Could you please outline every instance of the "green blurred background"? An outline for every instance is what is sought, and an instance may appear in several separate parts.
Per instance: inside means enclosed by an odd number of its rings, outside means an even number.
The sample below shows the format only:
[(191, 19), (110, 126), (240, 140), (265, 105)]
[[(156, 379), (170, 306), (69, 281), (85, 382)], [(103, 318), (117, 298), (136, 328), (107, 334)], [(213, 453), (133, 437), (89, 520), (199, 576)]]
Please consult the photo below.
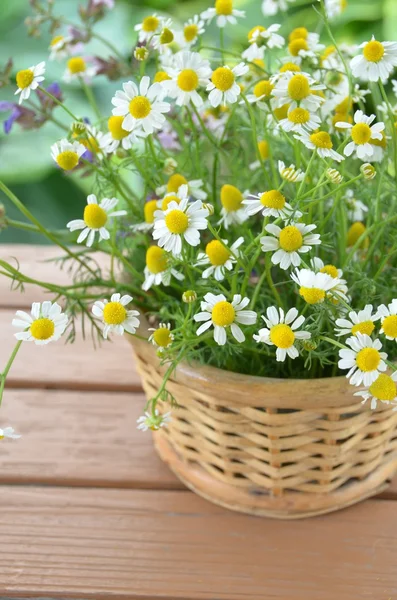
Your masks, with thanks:
[[(63, 228), (67, 221), (79, 214), (86, 195), (90, 190), (90, 180), (74, 175), (65, 176), (56, 169), (50, 155), (50, 146), (62, 136), (55, 125), (47, 123), (40, 130), (23, 132), (16, 123), (7, 137), (1, 126), (0, 141), (0, 177), (43, 223), (54, 228)], [(130, 53), (136, 39), (134, 25), (151, 12), (169, 13), (176, 22), (182, 23), (191, 16), (214, 4), (209, 0), (116, 0), (116, 6), (97, 27), (97, 31), (115, 44), (121, 52)], [(8, 58), (12, 57), (14, 64), (13, 75), (20, 69), (26, 68), (48, 58), (48, 46), (52, 36), (44, 29), (41, 38), (29, 38), (23, 20), (32, 13), (28, 0), (0, 0), (0, 49), (1, 63), (5, 64)], [(374, 35), (381, 40), (397, 40), (397, 0), (348, 0), (348, 7), (333, 25), (334, 33), (339, 42), (360, 43)], [(302, 25), (315, 31), (317, 24), (317, 17), (310, 3), (303, 3), (299, 0), (291, 6), (288, 16), (279, 15), (266, 19), (261, 15), (261, 0), (234, 0), (235, 7), (246, 11), (247, 17), (236, 26), (226, 28), (226, 45), (239, 47), (246, 42), (247, 31), (255, 25), (281, 22), (283, 26), (281, 33), (287, 34), (291, 28)], [(65, 63), (47, 62), (46, 84), (57, 80), (61, 85), (68, 105), (78, 116), (93, 117), (83, 94), (77, 85), (65, 85), (61, 80)], [(115, 90), (121, 86), (119, 82), (109, 82), (102, 76), (95, 79), (95, 94), (104, 115), (109, 115), (111, 110), (110, 100)], [(35, 234), (6, 229), (0, 232), (0, 243), (43, 243), (43, 239)], [(77, 11), (79, 5), (86, 4), (87, 0), (55, 0), (55, 12), (78, 24)], [(87, 47), (87, 53), (107, 57), (107, 49), (99, 42), (91, 42)], [(0, 90), (0, 100), (12, 101), (15, 88), (11, 86)], [(5, 197), (1, 198), (10, 218), (21, 219)], [(55, 116), (69, 126), (68, 117), (58, 108)], [(213, 24), (207, 33), (213, 36), (212, 43), (216, 43), (218, 32)], [(10, 113), (0, 113), (0, 119), (5, 120)]]

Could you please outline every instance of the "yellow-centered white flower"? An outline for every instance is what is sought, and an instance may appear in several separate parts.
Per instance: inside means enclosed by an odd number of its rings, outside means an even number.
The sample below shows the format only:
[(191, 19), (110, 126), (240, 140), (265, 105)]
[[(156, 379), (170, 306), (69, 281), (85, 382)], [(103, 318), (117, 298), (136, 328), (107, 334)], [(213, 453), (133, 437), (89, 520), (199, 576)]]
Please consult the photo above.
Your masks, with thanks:
[(144, 18), (142, 22), (134, 26), (134, 30), (138, 32), (138, 38), (139, 42), (146, 42), (152, 39), (154, 35), (159, 33), (163, 27), (163, 19), (155, 13)]
[(313, 150), (322, 158), (330, 158), (339, 162), (343, 161), (344, 157), (333, 149), (333, 143), (331, 137), (327, 131), (316, 131), (310, 134), (309, 132), (303, 131), (298, 135), (293, 136), (300, 141), (309, 149)]
[(229, 302), (223, 294), (215, 295), (211, 293), (207, 293), (201, 303), (201, 311), (194, 316), (195, 322), (204, 322), (198, 329), (196, 333), (200, 335), (206, 331), (212, 326), (214, 327), (214, 339), (218, 345), (225, 345), (227, 340), (227, 335), (226, 331), (229, 327), (234, 338), (240, 343), (245, 342), (245, 336), (238, 324), (249, 325), (253, 325), (257, 319), (257, 313), (249, 310), (244, 310), (250, 301), (248, 298), (242, 298), (241, 295), (234, 295), (232, 302)]
[(154, 413), (145, 412), (145, 414), (137, 419), (137, 429), (145, 432), (145, 431), (149, 430), (156, 431), (162, 427), (166, 427), (171, 420), (171, 412), (169, 412), (162, 414), (159, 413), (158, 409), (155, 409)]
[(306, 131), (312, 131), (318, 129), (321, 123), (321, 118), (317, 115), (302, 107), (296, 107), (288, 111), (286, 118), (282, 119), (278, 122), (278, 126), (287, 132), (291, 132), (291, 131), (299, 133)]
[(350, 131), (352, 141), (347, 144), (344, 149), (345, 156), (351, 156), (355, 150), (356, 151), (357, 157), (362, 160), (371, 159), (374, 153), (374, 148), (370, 140), (382, 140), (382, 132), (385, 128), (385, 125), (382, 121), (371, 126), (377, 115), (366, 116), (361, 110), (357, 110), (354, 115), (354, 124), (346, 122), (337, 122), (336, 126), (341, 129), (346, 129)]
[(357, 333), (364, 334), (371, 336), (375, 328), (374, 320), (376, 320), (376, 316), (373, 312), (373, 306), (369, 304), (361, 310), (357, 312), (351, 310), (348, 314), (349, 320), (347, 317), (341, 318), (336, 320), (336, 326), (335, 331), (337, 336), (350, 335), (356, 335)]
[(114, 116), (123, 116), (124, 118), (121, 125), (123, 129), (129, 132), (133, 131), (137, 129), (143, 131), (144, 135), (152, 134), (156, 129), (161, 129), (165, 121), (164, 113), (169, 112), (171, 107), (169, 103), (163, 101), (165, 91), (162, 84), (158, 83), (150, 84), (150, 78), (147, 76), (143, 76), (138, 87), (133, 81), (129, 81), (123, 84), (123, 91), (117, 90), (111, 101), (115, 108), (111, 109)]
[(25, 100), (29, 98), (31, 91), (36, 89), (42, 81), (44, 81), (45, 66), (45, 62), (40, 62), (38, 65), (29, 67), (28, 69), (21, 70), (17, 72), (16, 77), (17, 91), (16, 89), (15, 95), (20, 94), (18, 102), (20, 104)]
[(178, 41), (180, 41), (181, 45), (188, 48), (197, 42), (199, 38), (205, 31), (204, 22), (199, 15), (195, 15), (191, 18), (183, 25), (182, 31), (178, 37)]
[(377, 82), (379, 79), (384, 82), (387, 81), (392, 72), (397, 65), (397, 42), (378, 42), (373, 35), (371, 40), (363, 43), (358, 47), (362, 49), (362, 54), (357, 55), (351, 60), (350, 65), (352, 72), (354, 76), (363, 80)]
[(68, 323), (68, 318), (66, 314), (62, 312), (61, 306), (50, 301), (44, 301), (43, 303), (35, 302), (32, 305), (30, 315), (24, 311), (18, 310), (12, 322), (13, 326), (21, 330), (14, 335), (19, 340), (33, 342), (38, 345), (44, 345), (57, 340), (63, 335)]
[(181, 282), (184, 278), (184, 275), (179, 273), (173, 268), (170, 265), (169, 256), (166, 251), (158, 246), (150, 246), (146, 252), (146, 265), (144, 271), (145, 280), (141, 288), (146, 291), (150, 289), (154, 285), (158, 285), (162, 284), (167, 287), (170, 283), (172, 275)]
[(62, 78), (65, 82), (70, 83), (74, 81), (78, 81), (82, 79), (85, 83), (90, 83), (92, 79), (96, 74), (97, 70), (95, 66), (92, 65), (86, 57), (78, 56), (74, 56), (68, 59), (66, 69), (64, 73)]
[(245, 197), (248, 197), (249, 193), (248, 191), (242, 192), (236, 187), (230, 184), (226, 184), (222, 186), (220, 193), (220, 200), (222, 205), (221, 212), (221, 218), (218, 224), (223, 224), (226, 230), (233, 224), (240, 225), (249, 218), (246, 209), (243, 203)]
[(381, 326), (380, 333), (383, 333), (387, 339), (397, 341), (397, 299), (393, 299), (391, 303), (387, 306), (383, 304), (379, 306), (376, 315), (376, 320), (381, 319)]
[[(373, 383), (369, 387), (368, 389), (358, 391), (353, 394), (356, 396), (361, 396), (363, 399), (361, 404), (365, 404), (369, 399), (371, 409), (376, 409), (378, 401), (386, 403), (390, 403), (397, 404), (397, 389), (396, 385), (397, 375), (397, 370), (390, 375), (384, 373), (380, 373)], [(397, 410), (397, 407), (392, 410)]]
[(80, 157), (86, 152), (87, 148), (78, 141), (70, 142), (66, 139), (62, 139), (51, 146), (51, 156), (61, 169), (68, 171), (73, 170), (79, 163)]
[(149, 336), (148, 341), (150, 342), (161, 351), (169, 347), (172, 343), (174, 339), (174, 336), (171, 331), (171, 323), (159, 323), (158, 328), (149, 328), (148, 331), (154, 332)]
[(321, 97), (313, 92), (325, 89), (324, 84), (318, 84), (311, 76), (302, 72), (296, 73), (288, 71), (277, 75), (277, 78), (271, 78), (275, 85), (271, 92), (276, 99), (276, 107), (281, 107), (289, 103), (291, 110), (298, 107), (306, 109), (311, 112), (315, 112), (325, 100)]
[(337, 291), (337, 288), (340, 283), (340, 280), (324, 272), (315, 272), (308, 269), (296, 269), (296, 271), (291, 274), (291, 278), (299, 287), (299, 295), (309, 304), (319, 304), (324, 302), (325, 298), (334, 294), (339, 298), (341, 293)]
[(125, 150), (129, 150), (136, 143), (145, 136), (145, 133), (137, 128), (130, 132), (123, 128), (124, 116), (118, 116), (112, 115), (108, 120), (108, 133), (99, 133), (98, 140), (100, 147), (104, 152), (109, 154), (117, 151), (120, 147)]
[(176, 106), (183, 106), (191, 102), (197, 107), (202, 106), (203, 100), (199, 93), (200, 88), (206, 87), (210, 83), (210, 79), (212, 71), (208, 60), (202, 58), (198, 52), (182, 51), (174, 55), (171, 66), (166, 70), (171, 79), (164, 81), (162, 85), (170, 97), (176, 99)]
[(217, 107), (222, 104), (224, 105), (236, 103), (241, 92), (241, 88), (236, 82), (236, 77), (242, 76), (248, 72), (249, 68), (243, 61), (232, 69), (228, 66), (221, 66), (214, 70), (211, 77), (211, 81), (207, 86), (206, 90), (209, 91), (209, 102), (213, 107)]
[(291, 223), (281, 228), (274, 224), (268, 224), (264, 229), (272, 235), (260, 237), (263, 252), (274, 252), (271, 258), (271, 262), (276, 265), (285, 270), (291, 266), (299, 266), (301, 262), (300, 254), (309, 252), (313, 245), (321, 244), (320, 235), (311, 233), (317, 227), (314, 224), (306, 225), (302, 223)]
[(338, 365), (340, 369), (349, 369), (346, 376), (352, 385), (358, 386), (362, 384), (369, 386), (375, 382), (381, 372), (385, 371), (387, 367), (385, 360), (387, 356), (386, 352), (381, 352), (382, 344), (378, 339), (373, 340), (367, 335), (356, 332), (356, 335), (348, 338), (345, 343), (352, 349), (343, 349), (339, 350), (339, 355), (340, 359)]
[(254, 215), (261, 211), (263, 217), (271, 216), (276, 217), (280, 217), (287, 220), (293, 213), (295, 218), (299, 218), (303, 215), (298, 211), (294, 211), (291, 205), (287, 202), (285, 196), (278, 190), (274, 189), (272, 190), (266, 191), (257, 195), (248, 195), (248, 197), (243, 200), (243, 204), (246, 206), (247, 214), (250, 216)]
[(239, 237), (228, 249), (228, 240), (222, 240), (222, 242), (216, 239), (211, 241), (206, 245), (205, 252), (200, 252), (198, 255), (196, 266), (211, 265), (203, 271), (202, 278), (205, 279), (214, 276), (217, 281), (223, 281), (225, 277), (226, 271), (231, 271), (240, 253), (238, 249), (244, 241), (244, 237)]
[(245, 18), (245, 11), (238, 10), (233, 7), (233, 0), (215, 0), (215, 6), (212, 8), (210, 8), (201, 13), (201, 18), (209, 24), (215, 17), (216, 19), (216, 25), (220, 28), (225, 27), (228, 23), (233, 25), (237, 24), (237, 18)]
[(111, 297), (110, 301), (106, 299), (102, 301), (96, 301), (92, 308), (92, 312), (96, 317), (100, 318), (103, 324), (103, 336), (106, 340), (108, 335), (112, 333), (123, 335), (124, 331), (134, 335), (140, 323), (138, 318), (139, 312), (135, 310), (127, 310), (126, 306), (134, 299), (129, 295), (122, 295), (119, 293), (114, 293)]
[(298, 316), (298, 310), (295, 308), (290, 309), (285, 315), (283, 308), (271, 307), (267, 308), (266, 315), (262, 317), (268, 327), (259, 330), (258, 334), (253, 336), (256, 342), (261, 342), (271, 346), (277, 346), (276, 359), (278, 362), (285, 361), (287, 354), (292, 360), (300, 355), (295, 345), (296, 340), (306, 340), (311, 338), (311, 334), (306, 331), (297, 331), (303, 324), (305, 320), (304, 316)]
[(86, 241), (86, 246), (91, 247), (95, 240), (96, 233), (99, 233), (99, 241), (110, 239), (110, 234), (106, 226), (109, 226), (109, 220), (114, 217), (127, 215), (125, 210), (113, 211), (119, 201), (115, 198), (103, 198), (99, 204), (95, 195), (91, 193), (87, 198), (87, 204), (84, 210), (83, 219), (76, 219), (69, 222), (66, 226), (72, 232), (78, 230), (82, 230), (77, 239), (77, 243), (82, 243)]
[(0, 440), (6, 438), (13, 439), (17, 439), (21, 438), (21, 435), (16, 433), (13, 427), (8, 426), (4, 428), (0, 428)]

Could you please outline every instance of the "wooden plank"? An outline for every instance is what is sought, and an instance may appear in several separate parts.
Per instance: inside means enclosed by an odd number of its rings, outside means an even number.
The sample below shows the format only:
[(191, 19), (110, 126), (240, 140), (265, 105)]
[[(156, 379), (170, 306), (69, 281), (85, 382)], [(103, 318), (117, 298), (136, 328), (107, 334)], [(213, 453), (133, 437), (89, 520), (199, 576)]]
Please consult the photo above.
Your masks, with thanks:
[(143, 412), (145, 401), (144, 394), (75, 392), (36, 390), (6, 390), (1, 411), (1, 424), (11, 424), (23, 437), (17, 441), (0, 444), (0, 483), (30, 484), (35, 483), (68, 486), (107, 486), (129, 488), (179, 489), (184, 487), (159, 458), (154, 449), (151, 434), (136, 430), (136, 420)]
[[(94, 349), (91, 339), (83, 340), (80, 335), (73, 344), (65, 344), (62, 340), (43, 346), (37, 346), (33, 343), (24, 343), (21, 348), (10, 372), (7, 385), (11, 387), (74, 389), (106, 391), (106, 390), (127, 391), (141, 391), (141, 383), (136, 370), (131, 346), (124, 337), (113, 336), (112, 341), (102, 341), (101, 346)], [(15, 310), (0, 310), (0, 365), (5, 365), (15, 344), (14, 334), (16, 330), (11, 324)]]
[(212, 505), (188, 492), (163, 491), (158, 493), (136, 490), (67, 489), (3, 486), (0, 498), (0, 595), (43, 596), (67, 598), (105, 599), (222, 600), (269, 600), (275, 598), (294, 600), (350, 600), (364, 598), (379, 600), (396, 597), (397, 527), (395, 502), (370, 501), (332, 515), (287, 523), (238, 515)]
[[(69, 270), (72, 263), (70, 261), (64, 265), (59, 262), (55, 263), (52, 259), (64, 256), (63, 250), (55, 246), (41, 246), (16, 244), (0, 245), (0, 257), (14, 267), (19, 269), (22, 273), (37, 280), (50, 283), (54, 285), (64, 285), (73, 283), (73, 278)], [(43, 291), (40, 287), (28, 284), (24, 286), (24, 291), (14, 288), (12, 280), (4, 276), (0, 276), (0, 306), (21, 308), (31, 306), (32, 302), (52, 298), (53, 294)], [(95, 259), (106, 274), (110, 260), (107, 255), (99, 252), (95, 254)]]

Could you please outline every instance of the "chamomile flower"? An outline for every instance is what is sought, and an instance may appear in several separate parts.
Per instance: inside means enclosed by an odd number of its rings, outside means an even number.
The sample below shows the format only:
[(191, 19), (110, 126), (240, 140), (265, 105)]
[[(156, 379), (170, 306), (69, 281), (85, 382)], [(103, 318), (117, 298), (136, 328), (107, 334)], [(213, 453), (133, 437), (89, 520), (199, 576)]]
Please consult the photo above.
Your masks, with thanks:
[(383, 333), (387, 339), (397, 341), (397, 299), (393, 299), (391, 303), (387, 306), (383, 304), (379, 306), (377, 311), (376, 318), (381, 320), (381, 326), (380, 333)]
[(237, 18), (241, 18), (245, 17), (245, 11), (238, 10), (233, 8), (233, 0), (215, 0), (215, 8), (210, 8), (205, 11), (201, 13), (201, 18), (209, 24), (216, 16), (216, 25), (220, 28), (225, 27), (227, 23), (234, 25), (237, 24)]
[(154, 35), (159, 33), (163, 26), (163, 20), (155, 14), (145, 17), (141, 23), (135, 25), (134, 30), (138, 32), (138, 38), (139, 42), (146, 42), (153, 38)]
[(325, 10), (329, 19), (333, 19), (340, 15), (345, 9), (347, 4), (346, 0), (325, 0), (324, 3)]
[[(261, 211), (263, 216), (267, 217), (271, 216), (286, 219), (292, 215), (293, 209), (291, 205), (286, 202), (286, 197), (279, 191), (275, 189), (266, 191), (257, 195), (250, 195), (242, 201), (246, 208), (247, 214), (250, 216), (254, 215)], [(294, 213), (296, 218), (300, 218), (303, 214), (298, 211)]]
[(189, 47), (194, 44), (205, 31), (204, 22), (199, 15), (194, 15), (194, 17), (189, 19), (183, 26), (181, 34), (181, 38), (182, 44)]
[(234, 295), (232, 302), (229, 302), (223, 294), (215, 295), (211, 293), (207, 293), (201, 303), (201, 311), (194, 316), (195, 322), (204, 322), (196, 331), (198, 336), (205, 332), (212, 326), (214, 327), (214, 339), (217, 344), (222, 346), (226, 344), (227, 338), (226, 330), (229, 327), (234, 338), (240, 343), (245, 342), (245, 336), (238, 324), (249, 325), (253, 325), (257, 319), (257, 313), (250, 310), (244, 310), (248, 305), (250, 301), (247, 297), (242, 299), (241, 295)]
[(305, 73), (296, 73), (289, 71), (279, 74), (271, 94), (276, 98), (276, 107), (281, 107), (287, 104), (289, 105), (289, 110), (299, 107), (307, 110), (313, 112), (317, 110), (324, 100), (321, 96), (315, 93), (326, 88), (323, 84), (317, 84), (311, 76)]
[(372, 384), (370, 385), (368, 389), (359, 391), (354, 393), (355, 396), (359, 396), (363, 397), (362, 404), (364, 404), (370, 399), (370, 408), (374, 410), (377, 406), (377, 401), (388, 403), (397, 403), (397, 390), (396, 386), (397, 376), (397, 371), (395, 371), (390, 375), (384, 373), (380, 373)]
[(144, 137), (144, 133), (138, 129), (130, 132), (123, 128), (124, 116), (117, 116), (113, 115), (108, 120), (108, 133), (99, 135), (99, 145), (105, 152), (109, 154), (114, 152), (121, 147), (125, 150), (129, 150), (134, 144)]
[(282, 36), (277, 33), (281, 26), (278, 24), (273, 24), (266, 28), (260, 25), (253, 27), (248, 34), (248, 39), (250, 46), (243, 52), (242, 57), (250, 62), (254, 60), (263, 58), (265, 48), (281, 48), (284, 46), (285, 40)]
[(32, 305), (30, 314), (23, 311), (18, 310), (12, 322), (13, 326), (21, 330), (15, 334), (16, 339), (24, 341), (32, 341), (37, 345), (44, 345), (57, 340), (61, 337), (67, 327), (68, 321), (67, 315), (63, 313), (60, 305), (49, 301), (44, 301), (43, 303), (35, 302)]
[(207, 218), (210, 215), (208, 209), (204, 207), (201, 200), (197, 200), (191, 204), (186, 196), (179, 204), (174, 201), (170, 202), (166, 211), (162, 211), (162, 214), (157, 216), (154, 224), (153, 239), (158, 241), (158, 245), (166, 250), (171, 252), (174, 256), (180, 256), (182, 249), (182, 240), (193, 246), (197, 246), (200, 242), (200, 235), (199, 231), (206, 229), (208, 225)]
[(166, 71), (171, 78), (162, 84), (171, 98), (176, 98), (176, 106), (182, 106), (192, 102), (197, 108), (203, 104), (203, 100), (197, 91), (202, 87), (206, 87), (210, 83), (211, 69), (209, 61), (202, 58), (198, 52), (182, 51), (174, 55), (172, 66)]
[(376, 316), (373, 312), (373, 306), (369, 304), (361, 310), (357, 312), (351, 310), (348, 314), (349, 320), (347, 317), (341, 318), (336, 320), (336, 327), (335, 331), (337, 336), (350, 335), (356, 335), (357, 333), (364, 334), (371, 336), (375, 328), (374, 320), (376, 320)]
[(285, 361), (287, 355), (292, 359), (298, 358), (299, 354), (298, 350), (295, 345), (296, 340), (306, 340), (311, 338), (311, 333), (304, 331), (297, 331), (303, 324), (305, 320), (304, 316), (298, 316), (298, 311), (295, 307), (291, 309), (285, 314), (282, 308), (272, 307), (267, 308), (266, 315), (262, 317), (268, 327), (259, 330), (258, 334), (253, 336), (256, 342), (261, 342), (271, 346), (277, 346), (276, 359), (279, 363)]
[(163, 113), (169, 112), (171, 107), (169, 103), (163, 101), (165, 92), (164, 91), (163, 84), (157, 83), (150, 85), (150, 78), (147, 76), (143, 76), (139, 84), (139, 88), (134, 82), (130, 81), (123, 84), (123, 91), (117, 90), (112, 100), (114, 107), (112, 111), (114, 116), (123, 116), (122, 127), (126, 131), (130, 132), (138, 128), (143, 130), (144, 134), (148, 135), (152, 133), (157, 129), (161, 129), (165, 121), (165, 117)]
[(288, 1), (292, 2), (294, 0), (263, 0), (261, 7), (262, 12), (264, 16), (271, 16), (275, 15), (278, 11), (286, 11), (288, 8)]
[(169, 256), (165, 250), (157, 246), (150, 246), (146, 252), (146, 265), (144, 269), (144, 273), (145, 279), (142, 288), (145, 291), (149, 290), (153, 285), (162, 285), (167, 286), (170, 284), (172, 276), (181, 282), (184, 278), (184, 275), (179, 273), (169, 265)]
[(219, 67), (212, 73), (211, 80), (206, 89), (209, 93), (209, 102), (213, 107), (217, 107), (222, 104), (224, 105), (236, 103), (241, 92), (241, 88), (236, 82), (236, 78), (243, 75), (248, 72), (249, 68), (243, 61), (233, 68), (226, 66)]
[(274, 252), (271, 258), (271, 262), (276, 265), (285, 270), (292, 266), (299, 266), (301, 262), (300, 254), (309, 252), (313, 245), (321, 244), (320, 235), (311, 233), (317, 227), (314, 224), (306, 225), (302, 223), (292, 223), (281, 228), (274, 224), (270, 224), (266, 225), (265, 230), (272, 235), (266, 236), (260, 238), (263, 252)]
[(80, 56), (76, 56), (69, 58), (66, 65), (66, 69), (62, 77), (64, 81), (68, 83), (82, 79), (88, 84), (95, 75), (97, 71), (96, 67), (89, 63), (92, 61), (89, 58)]
[(295, 135), (294, 137), (303, 143), (307, 148), (315, 151), (321, 158), (330, 158), (339, 162), (343, 161), (345, 158), (333, 149), (333, 143), (331, 137), (327, 131), (317, 131), (311, 134), (303, 130), (299, 135)]
[(10, 427), (0, 428), (0, 440), (1, 440), (5, 438), (13, 439), (17, 439), (21, 438), (21, 435), (16, 433), (14, 429), (15, 428), (8, 426)]
[(253, 94), (247, 94), (246, 99), (249, 103), (257, 103), (261, 109), (265, 105), (264, 103), (269, 101), (272, 98), (271, 93), (275, 85), (269, 80), (263, 79), (256, 83), (253, 89)]
[(113, 293), (109, 302), (107, 299), (100, 301), (96, 301), (92, 308), (93, 315), (101, 319), (104, 326), (103, 331), (103, 336), (105, 340), (111, 332), (122, 336), (125, 331), (131, 334), (134, 334), (140, 323), (138, 318), (139, 312), (135, 310), (127, 310), (126, 306), (134, 299), (128, 295), (122, 295), (119, 293)]
[(137, 429), (145, 432), (149, 430), (156, 431), (163, 427), (167, 426), (171, 419), (171, 411), (163, 414), (158, 413), (160, 412), (156, 408), (154, 413), (145, 412), (145, 414), (137, 419)]
[(223, 224), (226, 230), (232, 225), (240, 225), (249, 218), (245, 207), (243, 203), (244, 198), (248, 193), (244, 194), (236, 187), (230, 184), (226, 184), (222, 186), (220, 193), (220, 200), (222, 205), (221, 212), (221, 218), (218, 224)]
[(342, 174), (336, 169), (332, 168), (328, 168), (325, 173), (327, 178), (334, 184), (336, 185), (341, 183), (342, 182), (344, 178)]
[(84, 210), (83, 219), (76, 219), (67, 223), (67, 228), (72, 232), (78, 230), (82, 230), (77, 239), (77, 243), (82, 243), (86, 241), (86, 246), (91, 247), (94, 242), (96, 233), (99, 233), (99, 241), (110, 239), (110, 234), (106, 226), (111, 218), (126, 215), (126, 210), (115, 211), (113, 210), (119, 201), (115, 198), (103, 198), (99, 204), (95, 195), (91, 193), (87, 198), (87, 204)]
[(187, 190), (186, 193), (196, 199), (201, 200), (205, 200), (207, 197), (207, 193), (202, 189), (204, 185), (202, 179), (187, 180), (184, 176), (179, 173), (175, 173), (170, 176), (167, 183), (165, 187), (161, 187), (157, 188), (156, 192), (159, 196), (165, 192), (179, 195), (182, 186), (187, 186)]
[(239, 254), (238, 249), (244, 241), (244, 237), (240, 237), (231, 245), (230, 250), (227, 246), (229, 241), (222, 239), (223, 243), (216, 239), (209, 242), (206, 246), (205, 251), (198, 254), (196, 266), (211, 265), (203, 271), (202, 276), (203, 279), (207, 279), (213, 275), (217, 281), (224, 281), (226, 271), (230, 271), (233, 269), (233, 265), (237, 262), (236, 258)]
[(154, 332), (149, 336), (148, 341), (150, 342), (161, 351), (162, 351), (169, 347), (172, 343), (174, 339), (174, 336), (171, 332), (171, 324), (169, 323), (165, 324), (160, 322), (157, 328), (149, 328), (148, 331)]
[[(189, 198), (188, 193), (189, 191), (187, 183), (179, 186), (175, 191), (171, 191), (165, 194), (163, 198), (157, 201), (157, 205), (160, 210), (159, 210), (157, 214), (155, 212), (155, 218), (161, 215), (161, 211), (166, 211), (171, 201), (172, 202), (176, 202), (178, 205), (183, 200)], [(172, 184), (170, 187), (171, 188), (175, 187)]]
[(377, 115), (366, 116), (361, 110), (357, 110), (354, 115), (354, 125), (347, 122), (337, 122), (336, 125), (339, 129), (348, 129), (353, 140), (345, 146), (344, 151), (345, 156), (350, 156), (355, 150), (358, 158), (364, 160), (368, 158), (371, 158), (374, 152), (371, 140), (382, 140), (382, 132), (385, 128), (385, 125), (382, 121), (371, 126)]
[(352, 385), (358, 386), (362, 384), (369, 386), (375, 382), (381, 372), (385, 371), (387, 367), (385, 360), (387, 356), (386, 352), (381, 352), (382, 344), (378, 339), (372, 340), (367, 334), (356, 333), (356, 335), (348, 338), (345, 343), (351, 348), (338, 350), (340, 359), (338, 365), (340, 369), (349, 369), (346, 376)]
[(368, 208), (364, 203), (355, 198), (354, 190), (348, 189), (345, 194), (345, 200), (348, 210), (347, 214), (348, 218), (352, 221), (364, 221)]
[(291, 60), (297, 64), (301, 64), (303, 59), (310, 58), (316, 65), (318, 61), (318, 55), (324, 50), (325, 46), (319, 43), (319, 35), (315, 33), (309, 33), (305, 29), (306, 33), (305, 37), (301, 37), (293, 36), (290, 40), (288, 46), (288, 51), (291, 57)]
[(386, 81), (391, 73), (397, 65), (397, 42), (378, 42), (373, 36), (370, 41), (362, 43), (358, 48), (362, 48), (362, 53), (352, 59), (350, 65), (353, 75), (366, 81), (371, 81), (375, 82), (379, 80)]
[(144, 212), (144, 221), (131, 226), (131, 231), (143, 231), (147, 232), (153, 229), (155, 217), (155, 214), (158, 209), (158, 199), (152, 199), (147, 201), (146, 201), (143, 208)]
[(44, 80), (45, 66), (45, 62), (40, 62), (38, 65), (32, 66), (27, 69), (21, 70), (17, 72), (16, 77), (17, 91), (16, 89), (15, 95), (20, 94), (18, 101), (20, 105), (23, 101), (28, 99), (31, 91), (37, 89), (40, 83)]
[(286, 167), (284, 161), (278, 160), (278, 170), (281, 177), (285, 180), (291, 183), (297, 183), (303, 181), (305, 174), (300, 168), (296, 168), (294, 164), (290, 164), (290, 166)]
[(312, 131), (318, 129), (321, 123), (321, 119), (318, 115), (310, 113), (310, 111), (304, 108), (297, 107), (289, 110), (286, 118), (279, 121), (279, 126), (285, 131), (289, 132), (291, 131), (299, 133), (306, 131)]
[(339, 268), (332, 264), (325, 264), (319, 257), (315, 257), (311, 259), (310, 264), (312, 268), (316, 272), (325, 273), (334, 279), (338, 280), (336, 285), (332, 289), (331, 293), (326, 295), (335, 303), (337, 303), (337, 300), (341, 298), (347, 302), (347, 295), (348, 289), (346, 280), (343, 277), (343, 271)]
[(51, 156), (61, 169), (68, 171), (73, 170), (79, 163), (79, 159), (86, 151), (85, 146), (76, 141), (70, 143), (67, 139), (63, 139), (51, 146)]
[(324, 302), (327, 295), (339, 285), (339, 279), (331, 276), (327, 273), (317, 272), (304, 268), (306, 269), (296, 269), (296, 271), (291, 274), (291, 278), (299, 287), (299, 295), (309, 304), (318, 304)]
[(65, 58), (69, 56), (70, 50), (70, 45), (73, 41), (73, 37), (69, 36), (58, 35), (51, 40), (49, 48), (50, 52), (49, 60), (60, 60)]

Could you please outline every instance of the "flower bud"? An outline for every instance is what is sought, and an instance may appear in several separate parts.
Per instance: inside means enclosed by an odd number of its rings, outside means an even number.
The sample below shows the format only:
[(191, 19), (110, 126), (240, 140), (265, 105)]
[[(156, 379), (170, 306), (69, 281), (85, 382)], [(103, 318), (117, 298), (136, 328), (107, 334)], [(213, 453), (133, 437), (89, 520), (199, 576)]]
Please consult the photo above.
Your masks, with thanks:
[(86, 131), (86, 126), (84, 122), (80, 121), (76, 121), (72, 123), (71, 128), (71, 132), (73, 136), (78, 136), (82, 134)]
[(371, 180), (375, 178), (376, 176), (376, 170), (374, 166), (369, 163), (365, 163), (361, 165), (360, 170), (362, 174), (366, 180)]
[(170, 176), (174, 173), (177, 167), (177, 163), (176, 160), (170, 157), (170, 158), (165, 159), (163, 169), (163, 173)]
[(214, 213), (214, 206), (210, 203), (203, 203), (203, 208), (206, 208), (208, 210), (209, 214), (209, 216), (212, 216)]
[(196, 301), (197, 299), (197, 293), (193, 290), (186, 290), (182, 295), (182, 301), (186, 303), (192, 303)]
[(307, 351), (311, 351), (316, 350), (318, 346), (317, 342), (313, 339), (307, 339), (309, 340), (304, 340), (302, 343), (303, 348)]
[(141, 47), (136, 47), (134, 51), (134, 56), (136, 60), (140, 61), (144, 61), (148, 58), (149, 54), (149, 53), (148, 49), (144, 46), (139, 46)]
[(332, 168), (328, 168), (326, 171), (326, 175), (329, 180), (333, 183), (335, 184), (339, 184), (343, 181), (343, 177), (341, 173), (336, 169)]

